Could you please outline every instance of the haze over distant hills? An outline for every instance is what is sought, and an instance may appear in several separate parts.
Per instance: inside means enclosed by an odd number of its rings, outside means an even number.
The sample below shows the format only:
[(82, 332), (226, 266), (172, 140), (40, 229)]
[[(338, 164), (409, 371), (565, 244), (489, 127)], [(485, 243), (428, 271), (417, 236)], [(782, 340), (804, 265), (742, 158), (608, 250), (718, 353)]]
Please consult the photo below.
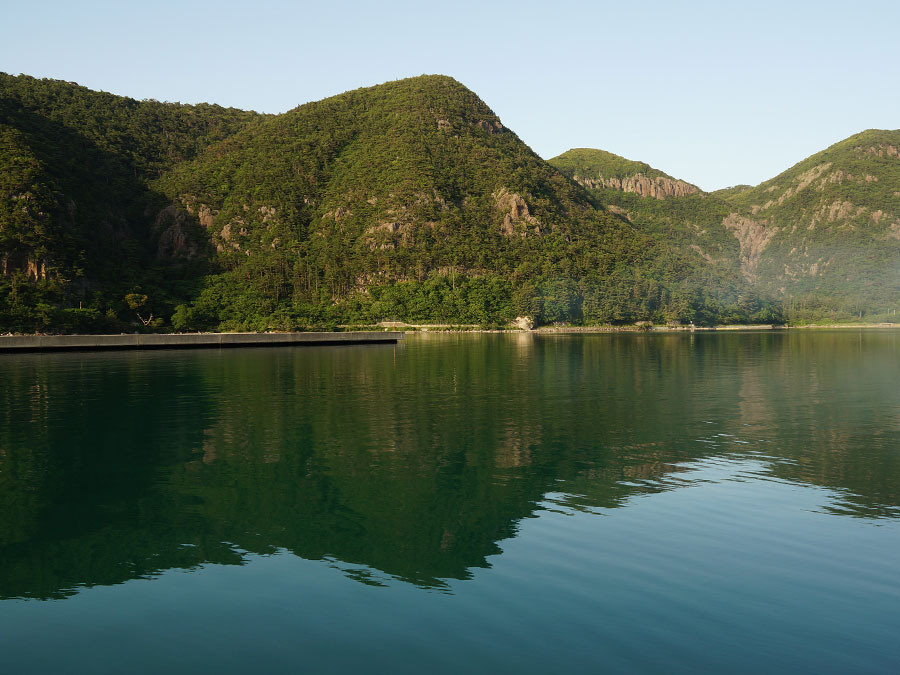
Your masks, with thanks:
[(760, 293), (781, 300), (789, 317), (799, 320), (895, 317), (900, 297), (900, 130), (868, 130), (841, 141), (756, 187), (740, 186), (707, 193), (639, 162), (633, 162), (599, 150), (572, 150), (548, 161), (589, 190), (598, 205), (621, 215), (636, 227), (681, 248), (696, 251), (711, 264), (737, 270)]
[(884, 315), (897, 309), (899, 252), (898, 132), (866, 132), (830, 148), (757, 188), (708, 193), (650, 167), (598, 150), (573, 150), (546, 162), (529, 149), (475, 94), (448, 76), (423, 76), (353, 91), (274, 116), (204, 105), (193, 106), (132, 100), (58, 81), (0, 75), (0, 330), (116, 330), (137, 322), (160, 329), (270, 329), (373, 323), (385, 319), (501, 325), (524, 314), (542, 323), (721, 322), (779, 321), (784, 310), (800, 318)]

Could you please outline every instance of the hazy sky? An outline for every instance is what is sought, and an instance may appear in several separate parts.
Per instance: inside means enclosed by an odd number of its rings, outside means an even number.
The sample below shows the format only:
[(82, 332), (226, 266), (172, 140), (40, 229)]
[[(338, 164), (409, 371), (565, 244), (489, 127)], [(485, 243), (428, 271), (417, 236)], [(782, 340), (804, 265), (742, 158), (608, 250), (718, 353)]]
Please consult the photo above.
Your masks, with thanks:
[(391, 2), (190, 1), (47, 1), (34, 3), (3, 1), (0, 28), (0, 71), (56, 78), (123, 95), (193, 103), (203, 101), (277, 113), (342, 91), (424, 73), (447, 73), (472, 89), (535, 151), (547, 159), (571, 147), (597, 147), (642, 161), (708, 189), (766, 180), (818, 150), (866, 128), (900, 128), (900, 1), (812, 2), (653, 2), (525, 2)]

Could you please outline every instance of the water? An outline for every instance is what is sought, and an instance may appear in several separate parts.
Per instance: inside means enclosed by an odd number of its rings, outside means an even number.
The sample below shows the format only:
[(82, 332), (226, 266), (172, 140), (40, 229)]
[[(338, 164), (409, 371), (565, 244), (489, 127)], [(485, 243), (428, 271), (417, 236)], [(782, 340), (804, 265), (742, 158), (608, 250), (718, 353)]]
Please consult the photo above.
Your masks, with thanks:
[(241, 672), (279, 667), (320, 672), (723, 672), (898, 672), (900, 654), (900, 331), (863, 331), (669, 335), (418, 335), (397, 346), (4, 356), (0, 362), (0, 665), (4, 672)]

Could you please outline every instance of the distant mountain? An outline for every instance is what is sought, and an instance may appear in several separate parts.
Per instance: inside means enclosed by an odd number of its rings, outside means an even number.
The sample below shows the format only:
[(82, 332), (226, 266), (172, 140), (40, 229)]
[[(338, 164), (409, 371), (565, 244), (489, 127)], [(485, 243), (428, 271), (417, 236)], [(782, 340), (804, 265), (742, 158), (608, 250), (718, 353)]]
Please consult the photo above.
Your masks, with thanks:
[(721, 198), (726, 198), (745, 191), (751, 190), (753, 186), (745, 184), (740, 184), (738, 185), (732, 186), (713, 191), (709, 193), (710, 195)]
[(731, 210), (723, 200), (702, 191), (696, 186), (675, 178), (643, 162), (632, 161), (602, 150), (590, 149), (572, 149), (548, 161), (588, 190), (598, 207), (620, 216), (636, 228), (690, 256), (695, 256), (728, 275), (740, 277), (739, 242), (722, 224)]
[[(263, 329), (374, 322), (383, 319), (498, 324), (525, 313), (539, 320), (588, 322), (757, 320), (772, 310), (749, 298), (743, 281), (634, 228), (627, 220), (598, 207), (589, 192), (534, 154), (476, 95), (448, 76), (424, 76), (353, 91), (271, 117), (224, 108), (134, 101), (60, 82), (2, 75), (0, 87), (0, 163), (4, 170), (0, 193), (0, 329), (109, 329), (139, 320), (180, 329)], [(651, 185), (661, 186), (664, 176), (647, 174)]]
[(696, 194), (701, 192), (697, 186), (674, 178), (642, 162), (633, 161), (602, 150), (581, 148), (570, 150), (548, 161), (563, 173), (587, 188), (600, 189), (614, 189), (630, 193), (662, 199)]
[(740, 185), (706, 194), (647, 165), (597, 150), (572, 150), (549, 161), (589, 190), (597, 206), (619, 215), (644, 232), (683, 251), (691, 250), (718, 268), (739, 272), (759, 295), (780, 300), (789, 318), (795, 321), (866, 319), (890, 321), (900, 307), (900, 131), (869, 130), (851, 137), (803, 161), (782, 174), (755, 187)]
[(776, 177), (755, 187), (729, 196), (725, 199), (734, 213), (727, 225), (741, 241), (743, 269), (756, 279), (758, 286), (783, 296), (786, 306), (799, 318), (893, 317), (900, 303), (900, 131), (868, 130), (842, 141), (806, 159)]

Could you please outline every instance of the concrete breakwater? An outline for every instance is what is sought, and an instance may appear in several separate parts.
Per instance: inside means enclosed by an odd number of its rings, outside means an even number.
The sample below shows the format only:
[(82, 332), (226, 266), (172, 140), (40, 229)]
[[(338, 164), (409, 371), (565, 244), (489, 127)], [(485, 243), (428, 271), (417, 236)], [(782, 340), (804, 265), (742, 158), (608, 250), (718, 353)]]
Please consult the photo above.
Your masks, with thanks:
[(340, 345), (394, 343), (405, 338), (404, 332), (359, 331), (355, 332), (227, 333), (141, 334), (97, 335), (12, 335), (0, 336), (0, 353), (31, 351), (180, 349), (187, 348), (225, 348), (287, 346)]

